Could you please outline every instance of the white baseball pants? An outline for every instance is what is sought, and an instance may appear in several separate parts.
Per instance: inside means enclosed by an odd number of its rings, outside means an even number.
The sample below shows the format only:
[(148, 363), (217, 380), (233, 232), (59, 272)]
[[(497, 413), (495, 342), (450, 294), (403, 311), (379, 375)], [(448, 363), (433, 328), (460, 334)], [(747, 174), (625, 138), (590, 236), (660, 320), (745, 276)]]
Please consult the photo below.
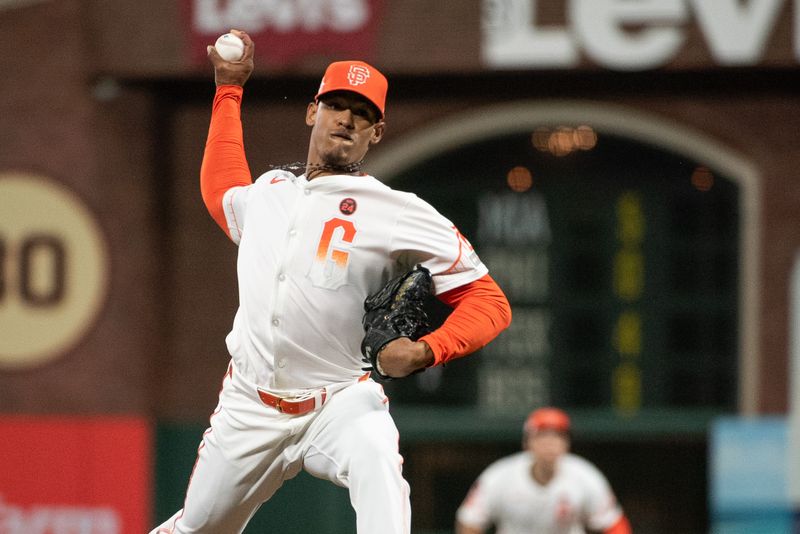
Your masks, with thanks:
[(388, 410), (388, 400), (381, 385), (371, 380), (357, 382), (332, 395), (321, 408), (301, 415), (288, 415), (264, 404), (258, 396), (255, 385), (246, 382), (234, 371), (226, 375), (217, 408), (211, 416), (211, 426), (204, 434), (189, 484), (183, 509), (149, 534), (240, 534), (260, 505), (269, 499), (281, 485), (304, 469), (311, 474), (349, 489), (351, 503), (356, 512), (358, 534), (410, 534), (410, 510), (409, 487), (403, 477), (398, 432)]

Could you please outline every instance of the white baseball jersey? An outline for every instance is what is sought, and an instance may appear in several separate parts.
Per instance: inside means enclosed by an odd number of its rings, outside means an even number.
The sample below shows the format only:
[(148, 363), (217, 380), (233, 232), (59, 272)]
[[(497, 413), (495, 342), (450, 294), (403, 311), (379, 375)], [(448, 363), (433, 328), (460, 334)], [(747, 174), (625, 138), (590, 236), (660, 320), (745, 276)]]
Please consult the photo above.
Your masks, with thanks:
[(596, 467), (581, 457), (567, 453), (559, 459), (555, 476), (547, 485), (542, 486), (530, 476), (534, 458), (530, 452), (524, 451), (496, 461), (484, 470), (475, 483), (457, 512), (457, 519), (465, 525), (485, 529), (494, 523), (498, 534), (577, 534), (586, 532), (582, 526), (587, 525), (590, 529), (602, 531), (614, 525), (623, 514), (606, 479)]
[(226, 343), (239, 372), (252, 382), (275, 391), (289, 392), (352, 380), (363, 374), (360, 345), (364, 333), (361, 323), (364, 299), (394, 276), (420, 263), (431, 271), (437, 295), (482, 277), (488, 272), (468, 242), (448, 219), (414, 194), (396, 191), (371, 176), (326, 175), (309, 181), (282, 169), (266, 173), (251, 185), (229, 189), (223, 197), (223, 206), (231, 237), (238, 246), (239, 308)]

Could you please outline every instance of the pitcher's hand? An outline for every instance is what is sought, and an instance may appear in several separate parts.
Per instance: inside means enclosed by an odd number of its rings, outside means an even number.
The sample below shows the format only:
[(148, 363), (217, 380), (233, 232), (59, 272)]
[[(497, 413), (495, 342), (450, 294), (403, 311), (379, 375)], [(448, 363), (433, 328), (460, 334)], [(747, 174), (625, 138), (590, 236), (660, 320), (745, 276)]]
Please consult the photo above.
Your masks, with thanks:
[(254, 68), (254, 44), (249, 35), (245, 32), (240, 30), (233, 29), (229, 32), (241, 38), (244, 43), (244, 52), (242, 58), (236, 61), (227, 61), (220, 57), (214, 46), (208, 46), (207, 51), (208, 57), (214, 68), (215, 76), (215, 82), (217, 86), (226, 85), (231, 85), (244, 86), (251, 74)]

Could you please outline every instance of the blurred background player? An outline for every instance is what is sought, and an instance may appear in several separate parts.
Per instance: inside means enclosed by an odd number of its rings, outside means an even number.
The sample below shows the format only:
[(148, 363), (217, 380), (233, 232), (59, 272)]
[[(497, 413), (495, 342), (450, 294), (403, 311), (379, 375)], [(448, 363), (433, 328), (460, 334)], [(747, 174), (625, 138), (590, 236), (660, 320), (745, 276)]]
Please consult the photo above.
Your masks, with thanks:
[(481, 534), (494, 524), (498, 534), (576, 534), (588, 531), (606, 534), (630, 534), (632, 530), (606, 478), (592, 463), (570, 452), (570, 419), (566, 413), (556, 408), (541, 408), (531, 413), (524, 424), (523, 451), (496, 461), (483, 471), (472, 487), (456, 514), (456, 534)]

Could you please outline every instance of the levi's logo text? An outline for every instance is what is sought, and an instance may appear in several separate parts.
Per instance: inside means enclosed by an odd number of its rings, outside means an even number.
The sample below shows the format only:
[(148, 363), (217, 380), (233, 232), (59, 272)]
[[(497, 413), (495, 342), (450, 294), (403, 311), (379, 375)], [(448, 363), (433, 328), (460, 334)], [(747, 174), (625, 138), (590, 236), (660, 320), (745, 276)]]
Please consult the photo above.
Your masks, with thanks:
[(347, 77), (350, 84), (354, 86), (359, 85), (366, 83), (370, 76), (370, 72), (368, 68), (364, 66), (360, 65), (351, 65), (348, 72)]
[(357, 205), (356, 201), (352, 198), (344, 198), (340, 203), (339, 208), (341, 212), (345, 215), (352, 215), (356, 211)]

